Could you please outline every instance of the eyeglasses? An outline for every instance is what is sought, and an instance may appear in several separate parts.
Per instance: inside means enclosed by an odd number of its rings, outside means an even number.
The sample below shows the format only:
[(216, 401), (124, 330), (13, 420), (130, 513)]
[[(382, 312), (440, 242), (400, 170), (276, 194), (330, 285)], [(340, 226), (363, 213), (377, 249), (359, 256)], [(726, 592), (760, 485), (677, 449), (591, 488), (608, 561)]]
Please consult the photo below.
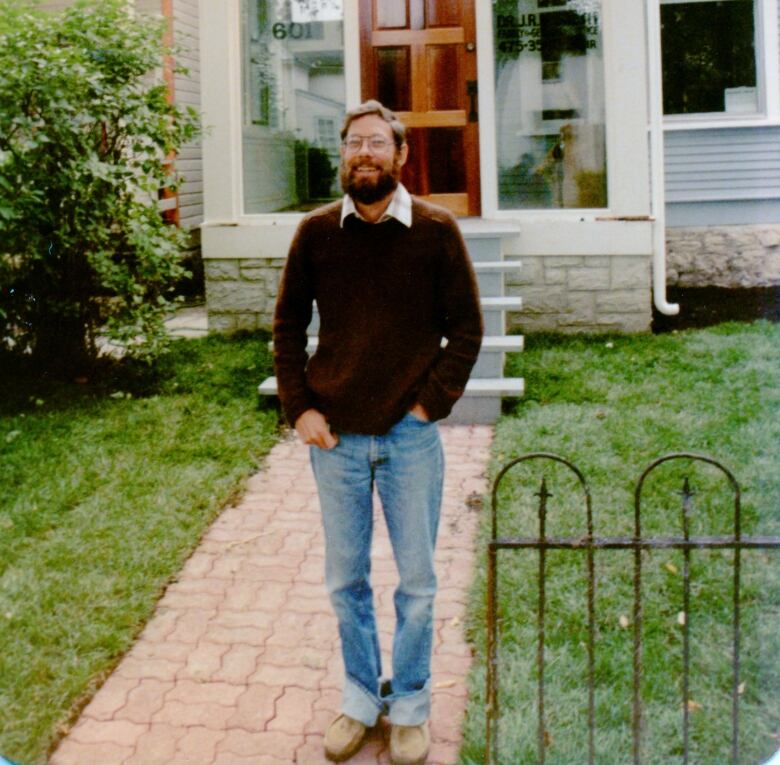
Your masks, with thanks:
[(366, 142), (370, 153), (377, 154), (385, 152), (391, 146), (393, 142), (380, 135), (362, 136), (352, 135), (343, 140), (342, 144), (348, 152), (353, 153), (360, 151), (365, 141)]

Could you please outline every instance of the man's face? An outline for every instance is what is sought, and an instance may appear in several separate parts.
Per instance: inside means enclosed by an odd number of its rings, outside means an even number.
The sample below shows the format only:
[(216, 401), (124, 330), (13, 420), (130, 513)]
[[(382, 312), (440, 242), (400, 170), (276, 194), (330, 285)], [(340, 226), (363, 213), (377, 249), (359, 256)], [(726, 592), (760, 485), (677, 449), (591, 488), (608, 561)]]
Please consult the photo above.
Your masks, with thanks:
[[(365, 115), (354, 120), (350, 123), (345, 140), (347, 145), (342, 145), (341, 181), (343, 190), (357, 202), (369, 204), (379, 201), (393, 192), (400, 179), (401, 169), (406, 160), (408, 147), (404, 144), (400, 149), (396, 149), (392, 129), (382, 118), (376, 115)], [(354, 149), (348, 144), (355, 144)]]

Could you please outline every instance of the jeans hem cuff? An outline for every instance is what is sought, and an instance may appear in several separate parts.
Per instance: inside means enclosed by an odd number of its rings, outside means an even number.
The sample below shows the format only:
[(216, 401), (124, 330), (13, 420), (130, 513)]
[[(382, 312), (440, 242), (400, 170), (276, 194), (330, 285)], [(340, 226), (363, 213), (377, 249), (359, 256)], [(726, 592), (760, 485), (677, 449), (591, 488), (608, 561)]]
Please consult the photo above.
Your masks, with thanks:
[(429, 679), (423, 688), (418, 691), (388, 699), (390, 724), (408, 726), (416, 726), (424, 723), (430, 718), (431, 698), (431, 683)]
[(378, 719), (384, 708), (379, 699), (374, 697), (359, 684), (347, 677), (344, 686), (342, 708), (343, 713), (369, 727), (375, 726)]

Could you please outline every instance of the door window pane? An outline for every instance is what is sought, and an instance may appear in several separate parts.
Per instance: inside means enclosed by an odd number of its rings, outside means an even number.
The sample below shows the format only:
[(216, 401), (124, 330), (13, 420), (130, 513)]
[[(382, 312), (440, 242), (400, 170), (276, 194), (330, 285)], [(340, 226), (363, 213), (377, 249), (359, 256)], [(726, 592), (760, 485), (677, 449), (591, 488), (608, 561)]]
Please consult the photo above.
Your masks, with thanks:
[(461, 108), (460, 89), (453, 85), (461, 81), (459, 66), (460, 59), (455, 45), (428, 45), (426, 49), (428, 77), (429, 108), (433, 110), (453, 110)]
[(598, 208), (607, 207), (604, 76), (602, 43), (601, 0), (498, 0), (494, 4), (494, 20), (496, 75), (496, 109), (499, 209)]
[(409, 159), (403, 170), (402, 181), (411, 193), (424, 196), (431, 194), (446, 194), (466, 192), (466, 178), (463, 160), (464, 152), (463, 128), (415, 128), (410, 130), (407, 136), (409, 147)]
[(406, 45), (399, 47), (381, 47), (375, 49), (376, 75), (378, 98), (380, 102), (392, 110), (397, 111), (408, 111), (410, 107), (410, 82), (411, 74), (410, 51)]
[(403, 28), (407, 27), (407, 10), (405, 2), (398, 2), (398, 0), (377, 0), (376, 5), (376, 25), (377, 29), (399, 28)]
[(699, 0), (692, 2), (663, 2), (661, 6), (663, 85), (664, 114), (726, 113), (731, 114), (757, 113), (759, 109), (756, 69), (754, 0)]
[(426, 0), (426, 27), (459, 26), (462, 22), (461, 3), (456, 0)]
[(339, 155), (338, 133), (345, 113), (345, 91), (342, 0), (242, 0), (243, 86), (243, 156), (244, 212), (249, 214), (310, 209), (340, 195), (338, 175)]

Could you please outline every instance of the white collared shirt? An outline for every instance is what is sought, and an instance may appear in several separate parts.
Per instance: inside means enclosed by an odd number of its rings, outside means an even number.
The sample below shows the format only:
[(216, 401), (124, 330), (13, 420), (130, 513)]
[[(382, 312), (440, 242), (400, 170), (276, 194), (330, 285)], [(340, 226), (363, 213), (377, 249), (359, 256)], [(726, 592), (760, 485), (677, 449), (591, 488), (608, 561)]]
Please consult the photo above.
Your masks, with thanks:
[[(411, 196), (404, 186), (399, 182), (386, 209), (377, 223), (381, 223), (394, 218), (408, 228), (412, 226), (412, 201)], [(340, 225), (342, 228), (345, 220), (349, 215), (354, 215), (360, 219), (365, 220), (358, 211), (352, 198), (346, 193), (343, 198)]]

